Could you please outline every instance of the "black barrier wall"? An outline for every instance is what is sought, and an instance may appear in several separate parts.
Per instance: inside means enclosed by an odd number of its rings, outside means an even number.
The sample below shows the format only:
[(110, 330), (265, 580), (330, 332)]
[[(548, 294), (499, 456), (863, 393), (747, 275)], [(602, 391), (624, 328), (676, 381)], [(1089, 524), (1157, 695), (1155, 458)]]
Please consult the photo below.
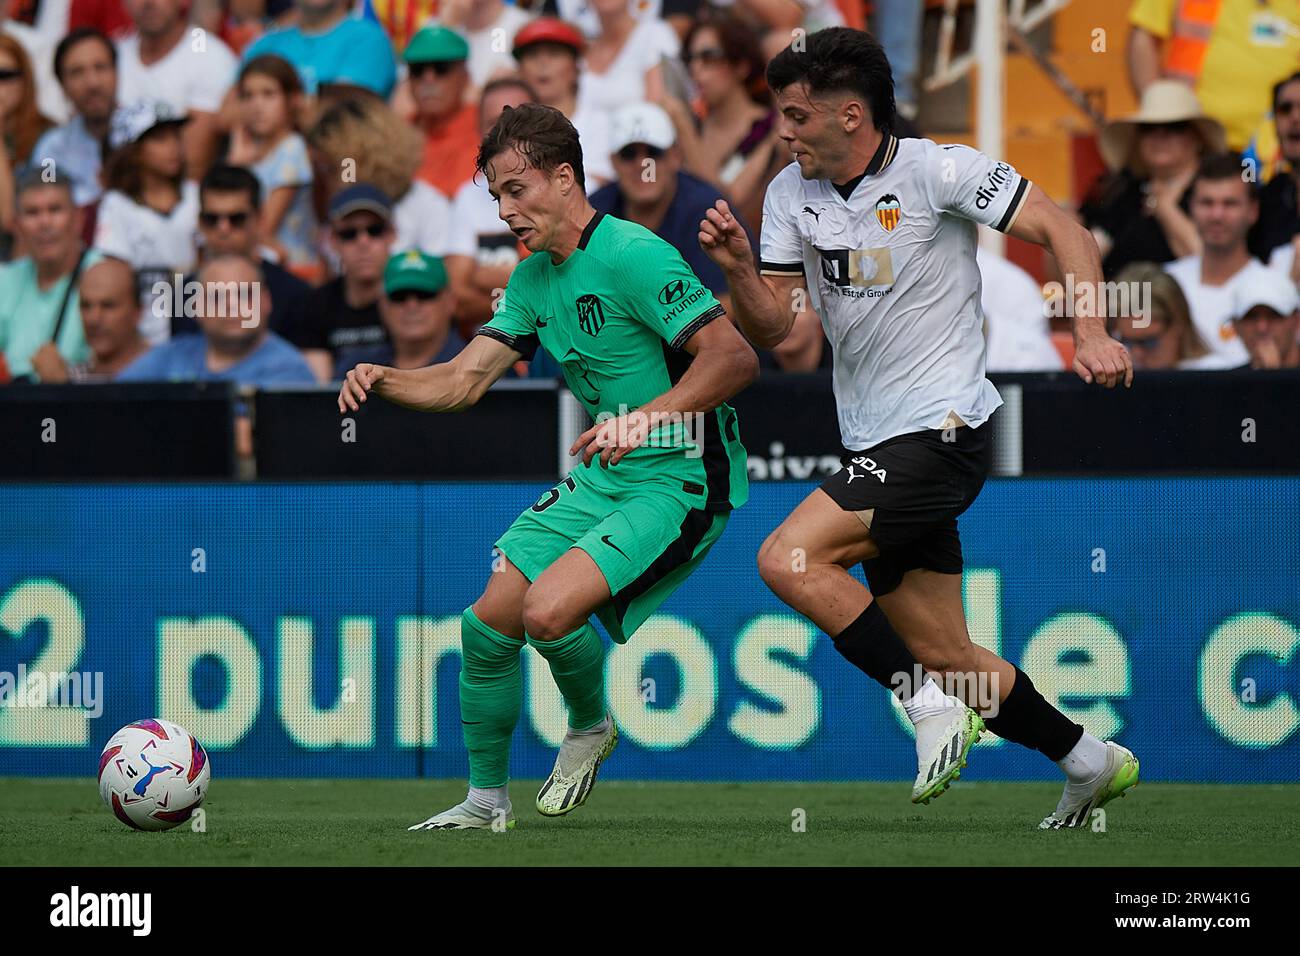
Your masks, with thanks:
[[(568, 471), (567, 447), (585, 420), (573, 399), (551, 381), (499, 382), (477, 406), (459, 414), (426, 414), (371, 400), (357, 414), (339, 415), (334, 388), (272, 389), (243, 398), (226, 385), (48, 386), (0, 388), (0, 479), (164, 478), (231, 477), (235, 476), (234, 422), (242, 413), (251, 417), (253, 462), (239, 469), (240, 475), (279, 479), (412, 478), (550, 480)], [(1131, 390), (1089, 387), (1070, 374), (993, 376), (1007, 404), (991, 419), (997, 475), (1172, 473), (1300, 473), (1300, 371), (1140, 373)], [(840, 446), (830, 375), (767, 375), (733, 399), (754, 480), (809, 480), (837, 471)]]

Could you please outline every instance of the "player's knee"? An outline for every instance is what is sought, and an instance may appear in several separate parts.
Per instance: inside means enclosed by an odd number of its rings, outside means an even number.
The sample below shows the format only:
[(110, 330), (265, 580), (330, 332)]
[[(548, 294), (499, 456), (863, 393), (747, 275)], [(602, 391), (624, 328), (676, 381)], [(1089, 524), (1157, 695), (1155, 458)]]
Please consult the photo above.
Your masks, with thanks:
[(782, 595), (789, 590), (797, 573), (797, 564), (792, 549), (786, 546), (778, 529), (768, 536), (759, 550), (757, 558), (758, 570), (761, 578), (775, 594)]
[(511, 639), (498, 632), (494, 635), (490, 624), (484, 621), (470, 608), (462, 612), (461, 644), (463, 669), (471, 675), (493, 672), (503, 662), (509, 661), (512, 656), (517, 657), (519, 646), (511, 646)]
[(555, 594), (532, 585), (525, 595), (523, 606), (523, 621), (525, 630), (528, 636), (537, 641), (553, 641), (561, 638), (575, 630), (577, 625), (572, 624), (569, 613)]

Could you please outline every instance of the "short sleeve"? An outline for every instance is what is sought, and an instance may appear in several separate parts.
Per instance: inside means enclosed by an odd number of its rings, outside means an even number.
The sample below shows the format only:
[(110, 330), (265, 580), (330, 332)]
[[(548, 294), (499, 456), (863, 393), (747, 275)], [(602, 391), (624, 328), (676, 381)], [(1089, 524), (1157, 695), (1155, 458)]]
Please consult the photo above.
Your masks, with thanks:
[(794, 208), (795, 197), (783, 185), (787, 178), (779, 173), (765, 194), (760, 239), (760, 273), (775, 275), (800, 275), (804, 274), (803, 243)]
[(475, 199), (474, 192), (482, 187), (471, 180), (460, 187), (451, 205), (451, 214), (446, 233), (445, 248), (445, 255), (450, 256), (460, 255), (476, 257), (478, 249), (478, 238), (475, 228), (473, 208)]
[(531, 360), (538, 347), (537, 318), (528, 303), (539, 298), (529, 293), (530, 282), (527, 268), (515, 268), (502, 297), (497, 301), (493, 317), (476, 331), (476, 335), (483, 335), (501, 342), (516, 351), (526, 360)]
[(1006, 232), (1010, 229), (1026, 200), (1031, 184), (1008, 163), (995, 161), (977, 150), (963, 145), (951, 144), (929, 148), (926, 160), (926, 186), (936, 209)]
[(225, 96), (233, 81), (238, 65), (238, 60), (228, 46), (210, 32), (205, 38), (206, 48), (201, 52), (195, 52), (191, 64), (190, 84), (185, 103), (189, 109), (209, 113), (217, 113)]
[(1175, 0), (1135, 0), (1130, 8), (1128, 20), (1130, 24), (1160, 38), (1167, 38), (1170, 34), (1174, 16)]
[(291, 134), (282, 144), (272, 157), (268, 172), (269, 188), (289, 187), (310, 185), (312, 181), (312, 171), (305, 142), (300, 134)]
[(125, 220), (129, 215), (129, 201), (122, 194), (110, 190), (102, 199), (97, 212), (95, 227), (93, 246), (104, 254), (118, 258), (134, 265), (136, 264), (133, 246)]
[(647, 326), (675, 349), (681, 349), (698, 330), (726, 312), (711, 291), (690, 268), (675, 247), (656, 237), (630, 239), (615, 264), (617, 279), (625, 297), (623, 304), (629, 314)]

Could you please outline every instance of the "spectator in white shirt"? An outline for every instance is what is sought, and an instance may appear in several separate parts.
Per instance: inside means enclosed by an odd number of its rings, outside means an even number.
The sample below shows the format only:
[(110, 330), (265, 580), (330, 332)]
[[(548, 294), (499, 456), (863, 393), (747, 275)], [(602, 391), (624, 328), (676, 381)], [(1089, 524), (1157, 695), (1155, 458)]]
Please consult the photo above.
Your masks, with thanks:
[(659, 102), (666, 93), (662, 63), (664, 58), (676, 59), (680, 52), (680, 39), (670, 26), (658, 18), (636, 19), (629, 10), (625, 0), (591, 0), (600, 24), (600, 32), (588, 45), (579, 89), (579, 103), (585, 106), (610, 112), (627, 103), (640, 101)]
[(987, 371), (992, 372), (1059, 371), (1064, 368), (1063, 358), (1052, 343), (1043, 290), (1029, 273), (1012, 263), (979, 247), (976, 256), (981, 278), (981, 307), (984, 314), (987, 345)]
[(103, 173), (106, 191), (98, 209), (94, 247), (131, 264), (139, 276), (143, 305), (142, 331), (151, 345), (164, 341), (169, 337), (170, 309), (153, 308), (151, 289), (160, 282), (170, 285), (195, 265), (199, 193), (197, 184), (184, 178), (184, 161), (180, 129), (188, 120), (163, 101), (144, 100), (117, 109), (111, 121)]
[(1229, 368), (1242, 366), (1249, 360), (1247, 350), (1238, 337), (1232, 321), (1232, 297), (1235, 284), (1256, 282), (1270, 271), (1249, 253), (1247, 235), (1259, 215), (1256, 186), (1244, 176), (1241, 161), (1235, 154), (1219, 154), (1203, 161), (1193, 184), (1190, 213), (1202, 243), (1202, 255), (1184, 257), (1166, 265), (1164, 269), (1177, 279), (1189, 303), (1193, 322), (1214, 357), (1206, 359), (1206, 367)]
[(118, 43), (118, 101), (124, 105), (146, 97), (164, 98), (177, 112), (188, 114), (191, 121), (184, 134), (184, 152), (188, 176), (197, 181), (215, 158), (218, 136), (216, 115), (235, 77), (237, 61), (230, 49), (215, 35), (187, 23), (184, 0), (122, 0), (136, 31)]

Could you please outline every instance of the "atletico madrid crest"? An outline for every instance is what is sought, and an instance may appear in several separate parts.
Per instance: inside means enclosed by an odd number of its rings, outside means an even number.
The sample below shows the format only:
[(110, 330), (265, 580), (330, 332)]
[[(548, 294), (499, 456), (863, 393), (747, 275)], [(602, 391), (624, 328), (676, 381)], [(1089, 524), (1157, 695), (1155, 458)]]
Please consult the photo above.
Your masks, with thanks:
[(898, 224), (901, 219), (901, 206), (897, 197), (892, 194), (887, 194), (878, 199), (876, 206), (876, 216), (883, 227), (888, 231), (892, 231)]

